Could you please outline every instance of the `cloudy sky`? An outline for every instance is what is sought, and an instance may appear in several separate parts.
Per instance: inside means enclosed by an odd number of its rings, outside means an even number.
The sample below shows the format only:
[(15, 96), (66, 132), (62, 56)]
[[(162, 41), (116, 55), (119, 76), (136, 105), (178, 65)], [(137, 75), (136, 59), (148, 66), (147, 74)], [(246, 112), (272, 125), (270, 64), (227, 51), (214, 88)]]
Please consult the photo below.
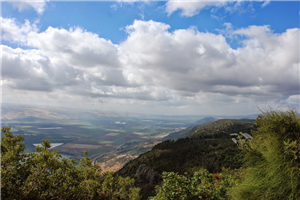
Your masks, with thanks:
[(1, 2), (1, 32), (2, 64), (1, 69), (2, 103), (10, 103), (82, 108), (92, 108), (98, 110), (124, 111), (153, 114), (219, 114), (234, 115), (259, 113), (258, 108), (282, 108), (288, 106), (299, 109), (299, 1), (286, 2), (282, 1), (194, 1), (188, 2), (178, 1), (91, 1), (87, 2), (73, 1), (41, 1), (20, 2), (12, 1)]

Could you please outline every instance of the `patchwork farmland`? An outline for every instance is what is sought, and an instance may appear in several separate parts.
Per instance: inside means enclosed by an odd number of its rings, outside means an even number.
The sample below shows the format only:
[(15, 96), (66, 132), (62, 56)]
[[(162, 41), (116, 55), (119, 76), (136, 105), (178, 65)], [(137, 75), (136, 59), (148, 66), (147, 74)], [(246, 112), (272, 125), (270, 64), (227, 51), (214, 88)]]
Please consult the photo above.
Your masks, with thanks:
[[(123, 145), (138, 142), (157, 141), (172, 132), (174, 132), (185, 127), (188, 122), (199, 118), (188, 118), (184, 117), (180, 118), (175, 118), (164, 116), (108, 116), (99, 115), (95, 116), (85, 115), (85, 118), (76, 119), (51, 119), (31, 118), (8, 120), (4, 120), (4, 124), (12, 126), (13, 134), (20, 134), (24, 136), (26, 144), (26, 150), (29, 152), (33, 152), (35, 147), (34, 144), (41, 143), (43, 139), (48, 139), (52, 143), (63, 143), (63, 144), (52, 149), (77, 158), (82, 156), (84, 150), (88, 151), (90, 157), (95, 157), (104, 153), (115, 151)], [(141, 151), (146, 151), (143, 147)]]

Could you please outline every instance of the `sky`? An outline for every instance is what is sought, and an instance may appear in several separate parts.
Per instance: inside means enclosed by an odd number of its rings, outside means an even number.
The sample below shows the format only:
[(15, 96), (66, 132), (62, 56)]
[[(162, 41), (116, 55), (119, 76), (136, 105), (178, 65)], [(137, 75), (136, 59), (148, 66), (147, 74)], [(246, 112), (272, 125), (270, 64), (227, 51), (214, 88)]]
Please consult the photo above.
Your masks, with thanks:
[(291, 106), (299, 111), (300, 90), (299, 85), (299, 20), (300, 10), (298, 1), (225, 1), (179, 1), (65, 1), (33, 0), (31, 1), (1, 1), (1, 81), (2, 103), (88, 109), (103, 111), (117, 111), (150, 114), (177, 115), (243, 115), (259, 113), (259, 109), (284, 109)]

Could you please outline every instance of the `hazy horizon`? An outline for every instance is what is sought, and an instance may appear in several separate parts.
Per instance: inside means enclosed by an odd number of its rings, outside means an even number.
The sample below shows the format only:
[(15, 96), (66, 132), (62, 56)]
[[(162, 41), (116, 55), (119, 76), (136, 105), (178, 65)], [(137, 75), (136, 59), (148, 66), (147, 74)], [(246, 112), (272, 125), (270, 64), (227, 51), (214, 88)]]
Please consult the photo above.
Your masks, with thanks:
[[(116, 111), (99, 109), (87, 108), (80, 107), (78, 108), (70, 106), (71, 107), (59, 106), (53, 106), (39, 105), (25, 104), (5, 103), (1, 103), (1, 111), (5, 110), (5, 113), (13, 111), (13, 112), (17, 113), (17, 112), (21, 115), (27, 112), (33, 112), (31, 113), (37, 112), (44, 113), (42, 112), (60, 111), (64, 113), (65, 112), (73, 112), (78, 114), (81, 113), (96, 113), (105, 115), (106, 114), (116, 114), (124, 117), (125, 115), (131, 116), (156, 117), (154, 116), (163, 117), (198, 117), (198, 119), (201, 119), (209, 117), (220, 118), (218, 119), (225, 118), (247, 117), (252, 116), (258, 115), (262, 112), (252, 113), (248, 114), (234, 115), (229, 113), (225, 114), (205, 114), (201, 113), (195, 114), (176, 114), (164, 113), (166, 114), (158, 113), (160, 114), (152, 113), (139, 112), (127, 111)], [(283, 109), (280, 110), (282, 110), (289, 109), (287, 108)], [(266, 111), (267, 110), (263, 110), (261, 111)], [(2, 116), (0, 112), (0, 116)], [(31, 115), (34, 116), (34, 114)], [(12, 109), (11, 111), (9, 110)]]

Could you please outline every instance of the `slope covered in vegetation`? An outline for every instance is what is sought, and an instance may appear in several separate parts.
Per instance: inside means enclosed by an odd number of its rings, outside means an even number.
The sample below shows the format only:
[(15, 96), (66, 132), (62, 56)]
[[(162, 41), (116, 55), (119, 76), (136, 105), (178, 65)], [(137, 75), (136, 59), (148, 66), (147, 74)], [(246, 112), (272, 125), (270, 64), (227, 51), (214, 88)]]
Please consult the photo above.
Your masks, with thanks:
[(193, 176), (181, 175), (171, 172), (163, 172), (163, 183), (156, 188), (156, 195), (150, 198), (151, 200), (174, 199), (217, 199), (248, 200), (272, 200), (277, 199), (300, 200), (300, 118), (298, 113), (291, 108), (288, 112), (276, 111), (267, 111), (258, 116), (256, 121), (257, 131), (252, 131), (253, 139), (239, 140), (239, 146), (243, 160), (243, 168), (231, 171), (227, 169), (223, 169), (222, 173), (216, 174), (211, 174), (204, 169), (194, 172)]
[(205, 123), (215, 121), (218, 119), (211, 117), (207, 117), (202, 119), (201, 119), (197, 121), (193, 122), (189, 124), (187, 124), (187, 128), (184, 129), (174, 133), (172, 133), (164, 138), (164, 140), (174, 140), (185, 137), (196, 131), (198, 126), (199, 126)]
[(264, 112), (258, 116), (256, 122), (258, 130), (253, 132), (253, 138), (248, 142), (242, 144), (241, 148), (244, 155), (244, 164), (245, 170), (241, 184), (236, 185), (232, 190), (231, 194), (233, 199), (258, 200), (270, 200), (279, 199), (300, 200), (300, 118), (296, 111), (292, 109), (287, 112), (277, 111), (272, 111)]
[[(208, 124), (198, 127), (198, 133), (175, 141), (168, 140), (155, 146), (152, 150), (142, 155), (130, 162), (116, 174), (110, 173), (101, 173), (99, 166), (93, 166), (91, 160), (87, 155), (76, 165), (75, 160), (63, 159), (57, 151), (49, 152), (50, 141), (44, 140), (41, 147), (36, 147), (37, 153), (24, 153), (25, 147), (22, 136), (13, 136), (9, 127), (3, 127), (1, 131), (4, 135), (1, 139), (1, 198), (6, 199), (141, 199), (139, 191), (142, 190), (142, 199), (160, 200), (169, 199), (179, 199), (183, 200), (198, 199), (266, 200), (281, 199), (300, 200), (300, 116), (292, 109), (287, 112), (277, 111), (267, 111), (258, 116), (254, 127), (251, 123), (232, 120), (219, 120), (216, 125)], [(253, 137), (248, 139), (238, 138), (238, 146), (230, 140), (230, 131), (236, 132), (248, 130), (248, 128), (254, 129), (251, 133)], [(212, 132), (200, 134), (203, 128)], [(133, 179), (127, 177), (121, 178), (127, 174), (136, 180), (136, 185)]]
[(254, 123), (246, 121), (226, 119), (219, 120), (203, 124), (192, 129), (194, 132), (187, 137), (176, 140), (168, 140), (154, 146), (151, 151), (146, 152), (128, 163), (120, 170), (117, 173), (123, 176), (129, 176), (136, 179), (136, 185), (142, 188), (142, 194), (144, 198), (154, 194), (154, 188), (156, 184), (160, 184), (162, 179), (157, 175), (156, 182), (150, 181), (147, 175), (141, 176), (136, 173), (140, 166), (144, 165), (153, 170), (153, 174), (157, 174), (161, 175), (163, 171), (174, 172), (178, 172), (180, 175), (185, 173), (191, 175), (196, 171), (202, 168), (206, 168), (209, 172), (214, 173), (220, 172), (223, 166), (224, 167), (233, 169), (241, 167), (242, 164), (240, 154), (240, 150), (236, 144), (231, 139), (230, 133), (247, 132), (255, 128)]
[(244, 132), (249, 133), (255, 128), (254, 124), (255, 120), (249, 119), (239, 119), (241, 120), (235, 119), (221, 119), (219, 120), (210, 122), (202, 124), (202, 125), (195, 127), (193, 132), (192, 132), (186, 137), (193, 138), (205, 138), (209, 137), (218, 138), (227, 138), (229, 137), (228, 133), (235, 133)]

